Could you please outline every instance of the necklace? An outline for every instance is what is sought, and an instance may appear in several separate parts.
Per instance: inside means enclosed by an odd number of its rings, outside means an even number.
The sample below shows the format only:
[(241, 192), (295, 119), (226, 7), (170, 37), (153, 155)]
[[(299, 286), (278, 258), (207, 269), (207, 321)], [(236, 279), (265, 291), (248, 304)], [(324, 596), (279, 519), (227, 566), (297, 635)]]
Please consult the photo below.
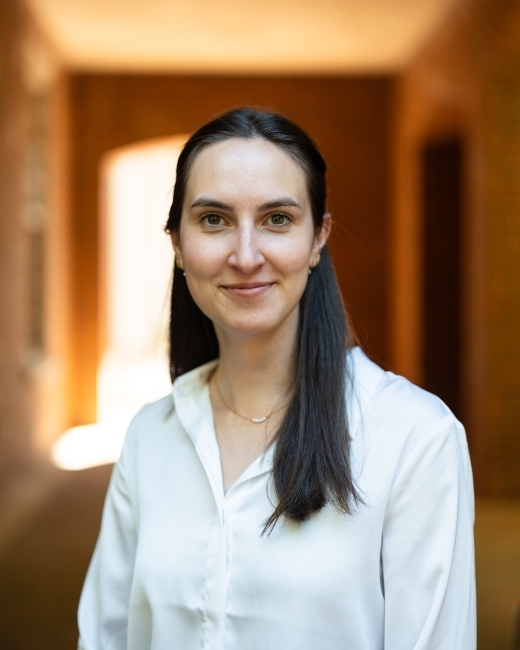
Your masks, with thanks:
[(223, 397), (219, 387), (217, 380), (215, 376), (215, 386), (220, 399), (224, 405), (228, 410), (232, 412), (236, 415), (248, 421), (253, 423), (258, 424), (265, 422), (271, 417), (271, 415), (285, 406), (285, 403), (274, 409), (267, 415), (261, 417), (253, 418), (248, 417), (241, 414), (236, 411), (229, 406)]

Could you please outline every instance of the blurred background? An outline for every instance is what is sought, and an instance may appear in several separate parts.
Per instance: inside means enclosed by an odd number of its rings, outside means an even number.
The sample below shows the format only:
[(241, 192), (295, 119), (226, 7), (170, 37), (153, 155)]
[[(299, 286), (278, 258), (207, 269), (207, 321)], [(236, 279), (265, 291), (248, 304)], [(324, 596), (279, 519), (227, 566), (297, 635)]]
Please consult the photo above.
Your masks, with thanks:
[(166, 359), (167, 298), (172, 262), (170, 244), (163, 232), (180, 147), (193, 130), (217, 113), (244, 103), (282, 111), (313, 135), (329, 164), (330, 209), (335, 221), (331, 247), (345, 301), (364, 349), (375, 361), (440, 395), (467, 427), (477, 495), (476, 535), (479, 650), (513, 650), (520, 642), (520, 0), (68, 0), (0, 0), (0, 649), (10, 650), (75, 648), (77, 634), (75, 616), (80, 590), (97, 535), (105, 489), (129, 418), (141, 405), (170, 391)]

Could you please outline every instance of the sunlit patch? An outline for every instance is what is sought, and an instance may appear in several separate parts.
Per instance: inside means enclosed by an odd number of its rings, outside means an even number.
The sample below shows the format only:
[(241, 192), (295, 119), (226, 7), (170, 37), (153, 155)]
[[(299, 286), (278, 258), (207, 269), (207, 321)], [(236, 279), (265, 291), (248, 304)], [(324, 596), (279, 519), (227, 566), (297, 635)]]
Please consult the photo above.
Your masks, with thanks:
[(52, 459), (55, 465), (62, 469), (69, 470), (80, 470), (92, 467), (116, 462), (119, 457), (128, 423), (127, 419), (122, 418), (118, 421), (106, 422), (74, 427), (68, 430), (54, 445), (52, 451)]
[(171, 202), (177, 160), (182, 147), (188, 136), (177, 136), (126, 147), (108, 153), (101, 165), (101, 241), (100, 260), (104, 350), (98, 372), (97, 391), (97, 423), (71, 428), (54, 444), (51, 458), (58, 467), (69, 470), (78, 470), (114, 462), (119, 458), (128, 424), (142, 406), (167, 394), (171, 389), (167, 359), (169, 296), (173, 265), (173, 249), (164, 228)]

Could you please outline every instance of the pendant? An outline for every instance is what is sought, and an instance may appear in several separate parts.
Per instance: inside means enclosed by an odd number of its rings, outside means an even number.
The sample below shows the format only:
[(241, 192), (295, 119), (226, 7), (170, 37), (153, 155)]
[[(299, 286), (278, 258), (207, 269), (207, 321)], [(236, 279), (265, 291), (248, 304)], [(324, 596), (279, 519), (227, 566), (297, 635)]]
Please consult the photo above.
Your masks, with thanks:
[(265, 417), (257, 418), (251, 418), (251, 421), (254, 423), (262, 423), (266, 421), (268, 416), (263, 416)]

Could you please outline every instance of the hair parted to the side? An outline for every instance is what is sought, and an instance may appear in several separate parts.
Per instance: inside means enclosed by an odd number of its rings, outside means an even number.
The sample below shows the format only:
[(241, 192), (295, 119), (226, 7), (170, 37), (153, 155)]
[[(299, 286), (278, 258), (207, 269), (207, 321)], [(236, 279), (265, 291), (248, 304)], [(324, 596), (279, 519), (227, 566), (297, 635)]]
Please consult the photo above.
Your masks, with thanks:
[[(277, 434), (272, 477), (277, 500), (273, 512), (265, 523), (264, 532), (271, 530), (281, 518), (302, 523), (329, 503), (345, 514), (352, 514), (354, 507), (362, 502), (353, 479), (350, 460), (350, 438), (347, 418), (348, 370), (346, 354), (353, 342), (329, 251), (326, 246), (321, 253), (321, 262), (313, 270), (301, 299), (297, 367), (294, 387), (288, 410)], [(301, 128), (280, 114), (245, 107), (230, 111), (204, 125), (190, 137), (179, 156), (174, 194), (166, 229), (170, 233), (179, 230), (190, 169), (196, 157), (205, 147), (232, 138), (250, 139), (259, 138), (272, 143), (286, 151), (302, 168), (306, 178), (315, 230), (321, 229), (326, 208), (326, 163), (312, 140)], [(191, 295), (181, 270), (175, 266), (171, 301), (170, 340), (170, 370), (173, 379), (219, 356), (219, 347), (212, 321), (199, 309)]]

